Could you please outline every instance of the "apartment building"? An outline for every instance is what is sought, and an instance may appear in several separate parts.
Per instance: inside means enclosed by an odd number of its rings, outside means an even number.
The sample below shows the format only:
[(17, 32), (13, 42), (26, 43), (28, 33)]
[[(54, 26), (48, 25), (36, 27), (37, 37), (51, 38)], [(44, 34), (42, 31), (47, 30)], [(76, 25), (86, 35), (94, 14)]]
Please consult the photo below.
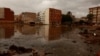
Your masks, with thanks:
[(0, 8), (0, 23), (3, 23), (14, 22), (14, 12), (9, 8)]
[(17, 15), (16, 20), (20, 22), (20, 21), (26, 24), (30, 24), (31, 22), (35, 23), (36, 17), (36, 13), (28, 12), (22, 12), (18, 17)]
[(62, 14), (61, 10), (52, 8), (50, 8), (46, 9), (44, 12), (40, 12), (39, 14), (40, 18), (40, 22), (42, 22), (44, 24), (53, 24), (51, 25), (56, 24), (61, 24)]
[(61, 13), (62, 15), (61, 10), (52, 8), (48, 8), (47, 10), (46, 8), (45, 15), (45, 19), (44, 17), (45, 21), (45, 24), (61, 24), (61, 17), (62, 19)]
[(89, 8), (89, 13), (93, 14), (94, 16), (93, 22), (96, 23), (100, 23), (100, 6), (96, 6), (98, 7), (93, 7)]
[(38, 12), (37, 17), (37, 21), (41, 24), (46, 24), (44, 23), (45, 21), (44, 17), (45, 19), (44, 11), (40, 11), (42, 12)]

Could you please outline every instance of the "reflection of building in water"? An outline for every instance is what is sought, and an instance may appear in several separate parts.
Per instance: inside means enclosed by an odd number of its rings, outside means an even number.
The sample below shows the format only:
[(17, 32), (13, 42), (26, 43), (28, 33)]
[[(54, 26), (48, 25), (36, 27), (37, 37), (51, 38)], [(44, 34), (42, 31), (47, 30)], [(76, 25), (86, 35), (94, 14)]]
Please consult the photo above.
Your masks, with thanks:
[(14, 25), (10, 24), (5, 24), (7, 25), (0, 25), (0, 38), (9, 38), (14, 35)]
[(4, 38), (5, 36), (5, 30), (2, 28), (0, 28), (0, 38)]
[(18, 27), (16, 27), (20, 33), (24, 34), (25, 35), (31, 35), (36, 33), (36, 28), (37, 30), (36, 26), (22, 25), (24, 26), (18, 25), (16, 26)]
[(52, 26), (46, 25), (44, 26), (42, 26), (39, 33), (41, 34), (39, 35), (41, 35), (47, 40), (55, 40), (60, 38), (61, 32), (61, 27), (56, 26)]

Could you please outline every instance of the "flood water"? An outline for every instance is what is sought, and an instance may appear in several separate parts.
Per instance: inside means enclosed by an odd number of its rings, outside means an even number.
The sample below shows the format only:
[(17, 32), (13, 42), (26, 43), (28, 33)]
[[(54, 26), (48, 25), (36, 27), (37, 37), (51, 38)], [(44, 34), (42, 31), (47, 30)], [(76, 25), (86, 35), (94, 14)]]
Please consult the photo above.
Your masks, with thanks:
[[(100, 45), (98, 44), (89, 44), (84, 42), (85, 40), (81, 38), (84, 37), (79, 34), (80, 30), (78, 27), (61, 26), (56, 26), (42, 25), (38, 25), (32, 26), (28, 25), (8, 24), (4, 24), (0, 25), (0, 52), (5, 51), (9, 48), (9, 46), (13, 45), (20, 46), (27, 48), (33, 48), (38, 50), (39, 51), (43, 51), (47, 53), (52, 53), (45, 56), (96, 56), (96, 53), (100, 51)], [(26, 55), (21, 55), (24, 56)], [(27, 54), (26, 56), (28, 56)]]

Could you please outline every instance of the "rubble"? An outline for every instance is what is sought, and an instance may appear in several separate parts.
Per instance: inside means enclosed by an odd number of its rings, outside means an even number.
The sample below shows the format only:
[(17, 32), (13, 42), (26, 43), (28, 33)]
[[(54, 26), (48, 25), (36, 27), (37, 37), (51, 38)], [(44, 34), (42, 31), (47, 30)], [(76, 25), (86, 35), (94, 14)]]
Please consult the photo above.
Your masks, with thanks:
[(100, 56), (100, 51), (96, 53), (96, 56)]
[(9, 47), (9, 50), (14, 51), (19, 54), (25, 53), (29, 53), (33, 51), (31, 50), (33, 49), (29, 48), (20, 47), (13, 45)]
[[(95, 43), (100, 43), (100, 38), (99, 38), (100, 37), (100, 31), (98, 27), (95, 27), (95, 28), (91, 27), (90, 28), (83, 28), (83, 29), (81, 29), (81, 31), (79, 32), (80, 35), (84, 36), (84, 39), (85, 39), (84, 43), (88, 43), (88, 44), (95, 44)], [(93, 28), (93, 29), (92, 28)], [(85, 29), (85, 30), (84, 29)]]
[(53, 54), (51, 53), (47, 53), (43, 51), (39, 51), (35, 49), (22, 47), (14, 45), (11, 45), (8, 50), (7, 52), (0, 52), (0, 56), (12, 56), (18, 54), (19, 54), (32, 53), (32, 56), (45, 56), (49, 54)]
[(71, 42), (75, 43), (78, 42), (74, 40)]

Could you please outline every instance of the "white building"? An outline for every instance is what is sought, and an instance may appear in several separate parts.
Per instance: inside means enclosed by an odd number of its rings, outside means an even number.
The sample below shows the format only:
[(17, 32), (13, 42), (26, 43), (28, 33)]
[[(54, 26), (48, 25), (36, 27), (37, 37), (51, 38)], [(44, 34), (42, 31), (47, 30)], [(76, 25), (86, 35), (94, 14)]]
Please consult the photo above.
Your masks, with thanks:
[(44, 24), (45, 20), (43, 19), (45, 18), (44, 11), (42, 11), (38, 13), (38, 19), (40, 23)]

